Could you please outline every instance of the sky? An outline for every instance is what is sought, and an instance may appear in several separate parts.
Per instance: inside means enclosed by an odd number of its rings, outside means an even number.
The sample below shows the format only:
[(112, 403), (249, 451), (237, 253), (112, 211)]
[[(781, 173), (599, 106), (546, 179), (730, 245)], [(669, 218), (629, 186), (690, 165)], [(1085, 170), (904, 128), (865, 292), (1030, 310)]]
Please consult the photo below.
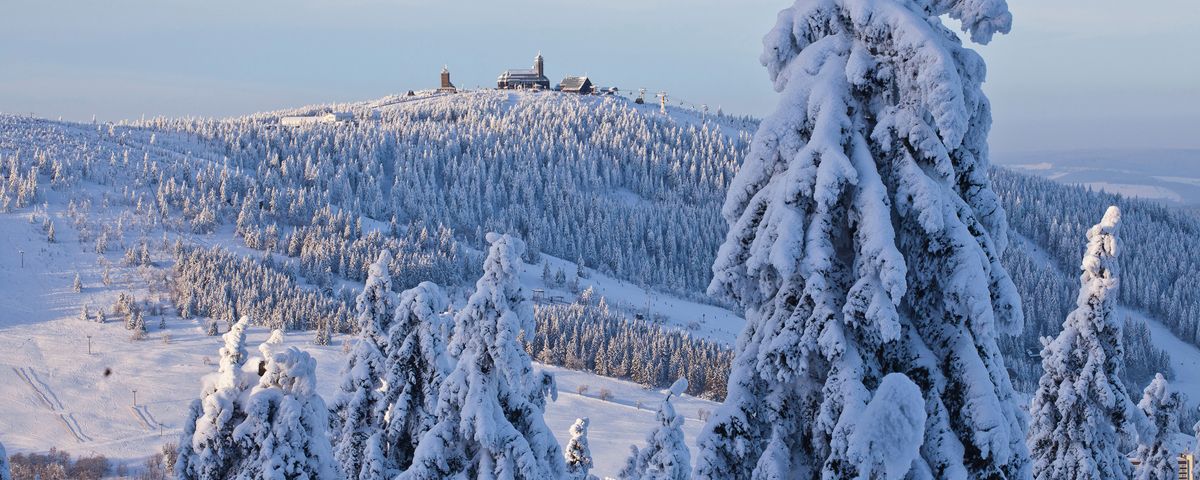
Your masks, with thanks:
[[(568, 74), (589, 74), (599, 85), (668, 92), (669, 97), (760, 118), (771, 113), (777, 98), (758, 59), (762, 40), (787, 0), (610, 0), (602, 3), (549, 0), (278, 0), (181, 2), (154, 0), (0, 0), (0, 111), (79, 121), (132, 119), (144, 116), (229, 116), (325, 102), (362, 100), (436, 86), (442, 65), (449, 66), (458, 87), (493, 87), (497, 73), (508, 68), (528, 68), (538, 51), (545, 56), (547, 75), (555, 81)], [(989, 78), (985, 90), (993, 104), (992, 151), (1002, 153), (1063, 150), (1200, 148), (1200, 2), (1193, 0), (1009, 0), (1015, 19), (1012, 33), (977, 48), (989, 64)]]

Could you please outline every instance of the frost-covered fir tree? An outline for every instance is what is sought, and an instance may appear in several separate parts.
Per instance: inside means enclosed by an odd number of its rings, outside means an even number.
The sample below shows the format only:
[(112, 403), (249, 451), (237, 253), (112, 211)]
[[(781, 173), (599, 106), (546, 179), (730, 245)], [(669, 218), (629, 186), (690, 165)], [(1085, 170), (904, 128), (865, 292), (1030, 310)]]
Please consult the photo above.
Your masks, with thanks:
[(144, 334), (147, 332), (147, 328), (145, 324), (144, 314), (140, 308), (136, 308), (129, 313), (129, 329), (134, 331), (137, 334)]
[(1033, 462), (1033, 474), (1036, 479), (1126, 479), (1133, 473), (1122, 445), (1131, 445), (1138, 426), (1138, 415), (1121, 379), (1123, 369), (1122, 322), (1115, 312), (1119, 282), (1118, 254), (1119, 208), (1110, 206), (1099, 224), (1087, 232), (1088, 242), (1081, 265), (1080, 288), (1075, 308), (1064, 322), (1062, 332), (1052, 340), (1046, 340), (1041, 354), (1043, 373), (1030, 407), (1031, 421), (1028, 440)]
[(393, 470), (388, 467), (388, 463), (383, 446), (383, 432), (375, 432), (368, 440), (363, 465), (360, 471), (360, 478), (366, 478), (385, 479), (394, 477)]
[(195, 466), (191, 463), (196, 460), (195, 450), (193, 449), (191, 440), (195, 434), (197, 421), (203, 414), (202, 399), (194, 399), (189, 405), (182, 428), (181, 439), (178, 443), (173, 473), (177, 479), (194, 479), (199, 478), (194, 472)]
[(329, 321), (323, 321), (317, 325), (313, 343), (317, 345), (325, 346), (330, 344), (332, 335)]
[(363, 290), (357, 298), (356, 317), (359, 336), (342, 370), (342, 378), (338, 393), (332, 408), (331, 426), (334, 437), (334, 451), (342, 472), (350, 479), (363, 479), (374, 478), (362, 475), (368, 439), (384, 427), (382, 407), (384, 394), (381, 388), (388, 328), (395, 313), (395, 304), (388, 267), (392, 255), (385, 249), (371, 267)]
[(447, 296), (439, 286), (431, 282), (422, 282), (417, 286), (401, 293), (398, 307), (388, 333), (387, 354), (382, 371), (386, 387), (380, 407), (383, 411), (379, 417), (385, 419), (382, 444), (386, 459), (385, 466), (390, 470), (405, 470), (411, 465), (414, 453), (421, 438), (435, 423), (438, 404), (438, 390), (450, 367), (450, 360), (440, 333), (444, 320), (438, 315), (446, 309), (449, 303)]
[(79, 273), (76, 273), (73, 282), (72, 287), (72, 291), (76, 293), (82, 292), (83, 287)]
[(344, 478), (338, 469), (326, 431), (328, 422), (326, 405), (316, 391), (316, 362), (309, 354), (294, 347), (284, 348), (276, 344), (264, 344), (262, 349), (266, 355), (265, 372), (246, 400), (245, 418), (233, 432), (233, 438), (244, 454), (235, 473), (238, 480), (287, 479), (306, 480)]
[(996, 341), (999, 335), (1019, 332), (1023, 322), (1020, 300), (999, 259), (1007, 244), (1006, 215), (990, 187), (987, 139), (991, 108), (980, 87), (986, 72), (981, 56), (965, 47), (941, 19), (957, 19), (975, 42), (984, 43), (1009, 29), (1011, 17), (1003, 0), (840, 0), (820, 1), (800, 0), (779, 14), (777, 26), (765, 36), (762, 59), (780, 96), (778, 110), (761, 123), (743, 165), (730, 185), (722, 212), (730, 228), (714, 262), (709, 294), (744, 307), (747, 323), (739, 339), (726, 399), (698, 439), (697, 479), (856, 477), (867, 467), (851, 459), (848, 439), (871, 427), (859, 421), (884, 377), (891, 373), (906, 374), (921, 390), (927, 418), (920, 455), (910, 464), (915, 478), (1019, 478), (1029, 475), (1023, 419)]
[(533, 370), (529, 358), (519, 340), (522, 331), (532, 332), (534, 328), (532, 306), (518, 280), (524, 243), (512, 236), (489, 233), (486, 238), (490, 246), (483, 273), (465, 306), (456, 314), (454, 331), (449, 350), (458, 362), (440, 386), (436, 425), (421, 438), (411, 467), (397, 478), (404, 480), (429, 480), (449, 478), (498, 479), (536, 479), (561, 478), (566, 474), (562, 451), (543, 419), (546, 394), (555, 394), (553, 376)]
[(1140, 439), (1136, 456), (1141, 462), (1137, 468), (1134, 477), (1138, 480), (1174, 480), (1178, 478), (1177, 452), (1174, 448), (1174, 439), (1179, 429), (1179, 413), (1185, 402), (1181, 393), (1172, 390), (1162, 374), (1157, 374), (1146, 388), (1138, 407), (1154, 426), (1154, 436), (1147, 435)]
[(685, 441), (682, 429), (685, 419), (676, 412), (671, 401), (671, 396), (682, 394), (687, 388), (687, 380), (679, 379), (671, 387), (668, 394), (656, 413), (657, 424), (647, 437), (647, 444), (643, 449), (631, 448), (631, 454), (637, 457), (628, 459), (620, 477), (623, 480), (687, 480), (691, 471), (691, 455)]
[(636, 445), (631, 445), (629, 454), (624, 464), (617, 474), (617, 478), (622, 480), (639, 478), (645, 470), (644, 459)]
[(245, 452), (233, 441), (233, 431), (246, 416), (241, 397), (249, 386), (249, 380), (243, 375), (242, 368), (248, 358), (245, 346), (245, 331), (249, 322), (248, 317), (242, 317), (224, 336), (225, 345), (219, 350), (220, 358), (218, 371), (215, 377), (207, 379), (201, 394), (199, 415), (192, 424), (184, 427), (184, 435), (180, 442), (180, 457), (177, 468), (177, 476), (182, 480), (193, 479), (209, 480), (233, 478), (235, 466), (243, 460)]
[(593, 462), (588, 441), (588, 430), (590, 419), (586, 417), (576, 419), (569, 431), (571, 437), (564, 451), (567, 477), (568, 480), (587, 480), (592, 477), (588, 474), (593, 466)]

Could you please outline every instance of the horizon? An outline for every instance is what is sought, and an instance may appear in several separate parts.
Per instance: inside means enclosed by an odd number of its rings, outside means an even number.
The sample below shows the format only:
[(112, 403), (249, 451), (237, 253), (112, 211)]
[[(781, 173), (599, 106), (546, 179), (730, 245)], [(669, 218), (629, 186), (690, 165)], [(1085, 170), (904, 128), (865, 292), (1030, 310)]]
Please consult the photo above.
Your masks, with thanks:
[[(647, 5), (624, 1), (600, 8), (535, 0), (506, 4), (389, 2), (370, 0), (337, 3), (268, 1), (246, 6), (225, 0), (195, 5), (162, 5), (126, 0), (104, 4), (69, 2), (76, 15), (61, 17), (61, 4), (19, 4), (1, 22), (0, 41), (16, 47), (0, 51), (0, 63), (12, 66), (0, 74), (0, 111), (76, 121), (115, 121), (151, 117), (229, 117), (316, 104), (353, 102), (434, 87), (442, 65), (448, 66), (459, 88), (489, 88), (503, 69), (526, 68), (540, 51), (553, 84), (566, 75), (589, 75), (598, 85), (619, 87), (623, 92), (664, 91), (673, 99), (760, 119), (771, 112), (778, 98), (758, 60), (762, 36), (773, 26), (775, 14), (792, 2), (752, 0), (734, 5), (713, 1), (666, 0)], [(1073, 0), (1051, 6), (1020, 0), (1011, 2), (1014, 18), (1013, 33), (998, 36), (988, 45), (969, 44), (989, 63), (989, 78), (984, 88), (993, 106), (992, 152), (1004, 155), (1034, 152), (1122, 149), (1200, 149), (1194, 126), (1200, 122), (1200, 62), (1176, 62), (1200, 36), (1200, 4), (1186, 0), (1164, 0), (1152, 9), (1110, 0), (1098, 3)]]

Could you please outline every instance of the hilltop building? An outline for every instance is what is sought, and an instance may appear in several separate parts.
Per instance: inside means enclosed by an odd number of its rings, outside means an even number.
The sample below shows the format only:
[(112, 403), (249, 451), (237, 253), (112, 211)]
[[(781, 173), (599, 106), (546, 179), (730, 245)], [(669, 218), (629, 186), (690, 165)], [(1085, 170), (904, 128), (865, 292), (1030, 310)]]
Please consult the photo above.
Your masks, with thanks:
[(499, 75), (497, 79), (497, 88), (502, 89), (524, 89), (528, 88), (533, 89), (550, 89), (550, 81), (544, 74), (544, 63), (542, 55), (540, 53), (535, 57), (533, 69), (513, 69), (507, 70)]
[(563, 79), (558, 86), (559, 91), (566, 93), (584, 94), (582, 95), (591, 94), (594, 90), (594, 86), (588, 76), (568, 76)]
[(451, 82), (450, 77), (450, 73), (445, 65), (441, 73), (441, 84), (437, 91), (439, 93), (457, 93), (457, 89)]

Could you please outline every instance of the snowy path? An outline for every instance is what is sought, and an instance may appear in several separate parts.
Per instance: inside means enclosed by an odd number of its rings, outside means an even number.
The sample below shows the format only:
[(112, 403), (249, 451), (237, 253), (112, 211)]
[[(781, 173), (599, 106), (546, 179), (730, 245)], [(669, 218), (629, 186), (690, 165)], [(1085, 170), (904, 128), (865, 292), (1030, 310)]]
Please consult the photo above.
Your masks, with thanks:
[(80, 443), (91, 441), (91, 437), (84, 434), (82, 429), (72, 413), (64, 411), (64, 406), (50, 387), (42, 381), (33, 368), (29, 367), (12, 367), (13, 371), (19, 379), (33, 391), (35, 395), (50, 412), (58, 418), (59, 422), (76, 441)]

